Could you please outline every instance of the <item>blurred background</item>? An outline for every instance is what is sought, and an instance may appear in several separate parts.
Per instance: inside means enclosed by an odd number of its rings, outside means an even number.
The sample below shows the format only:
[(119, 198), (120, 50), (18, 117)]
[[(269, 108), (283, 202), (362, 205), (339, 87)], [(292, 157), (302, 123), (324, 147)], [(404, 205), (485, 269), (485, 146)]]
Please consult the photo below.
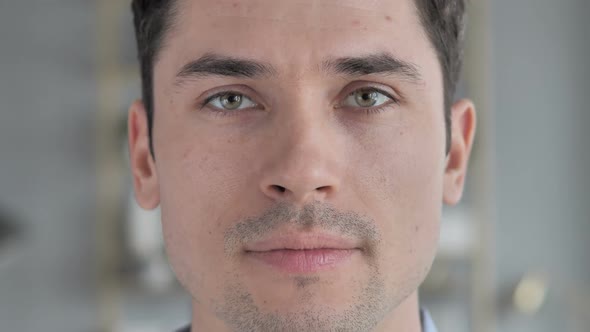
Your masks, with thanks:
[[(163, 251), (158, 212), (144, 212), (133, 202), (126, 153), (125, 123), (127, 106), (140, 95), (135, 46), (129, 1), (113, 0), (2, 0), (0, 4), (0, 331), (171, 331), (190, 321), (190, 300), (172, 276)], [(421, 301), (431, 312), (441, 332), (519, 332), (590, 331), (590, 141), (588, 98), (590, 91), (590, 0), (471, 0), (466, 59), (459, 95), (473, 98), (478, 108), (479, 124), (465, 198), (460, 206), (444, 210), (440, 252), (421, 292)]]

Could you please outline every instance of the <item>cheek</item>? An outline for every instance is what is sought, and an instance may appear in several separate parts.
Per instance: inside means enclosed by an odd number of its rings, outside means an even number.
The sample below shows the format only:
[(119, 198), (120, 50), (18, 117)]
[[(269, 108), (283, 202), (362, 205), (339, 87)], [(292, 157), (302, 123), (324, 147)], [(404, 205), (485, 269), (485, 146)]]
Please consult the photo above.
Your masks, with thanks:
[[(386, 211), (393, 217), (399, 215), (407, 218), (400, 218), (395, 223), (401, 223), (424, 219), (419, 216), (423, 213), (428, 214), (434, 211), (439, 212), (442, 207), (442, 183), (444, 172), (444, 128), (442, 122), (425, 119), (405, 119), (402, 125), (395, 127), (387, 127), (363, 136), (354, 143), (353, 162), (350, 171), (351, 177), (357, 178), (356, 184), (359, 194), (370, 199), (364, 202), (373, 206), (368, 211)], [(413, 122), (422, 123), (414, 126)]]
[[(204, 144), (190, 144), (178, 143), (168, 146), (164, 155), (159, 158), (158, 169), (160, 184), (162, 218), (166, 249), (171, 264), (180, 282), (194, 294), (202, 294), (204, 289), (208, 291), (218, 288), (216, 281), (228, 267), (224, 266), (223, 235), (229, 223), (242, 213), (246, 204), (239, 198), (246, 196), (238, 191), (248, 185), (244, 182), (251, 177), (246, 174), (248, 158), (239, 151), (231, 151), (224, 147), (232, 144), (214, 147), (211, 140), (207, 141), (200, 137), (191, 137), (185, 142), (208, 142)], [(185, 140), (176, 140), (177, 143)]]
[(382, 231), (391, 241), (390, 245), (403, 246), (410, 250), (414, 250), (410, 247), (425, 245), (419, 241), (432, 241), (438, 233), (438, 229), (442, 207), (443, 163), (431, 157), (435, 153), (420, 151), (398, 151), (384, 156), (374, 163), (370, 173), (365, 175), (363, 181), (366, 192), (371, 192), (371, 200), (367, 203), (373, 205), (368, 209), (378, 214), (377, 220), (380, 220)]
[(387, 275), (400, 281), (417, 282), (421, 281), (431, 264), (437, 248), (442, 205), (442, 192), (444, 168), (444, 141), (440, 141), (444, 134), (443, 127), (436, 129), (433, 122), (433, 127), (406, 126), (393, 129), (379, 139), (373, 136), (372, 143), (360, 151), (353, 171), (361, 175), (357, 184), (363, 202), (368, 206), (364, 207), (373, 214), (382, 235), (381, 252), (382, 266)]

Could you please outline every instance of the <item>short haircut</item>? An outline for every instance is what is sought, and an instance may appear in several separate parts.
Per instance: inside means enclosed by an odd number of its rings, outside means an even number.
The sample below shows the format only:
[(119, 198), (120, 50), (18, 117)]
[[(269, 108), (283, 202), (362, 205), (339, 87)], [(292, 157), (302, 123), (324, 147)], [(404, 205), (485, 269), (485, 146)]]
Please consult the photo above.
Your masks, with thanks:
[[(450, 150), (451, 128), (451, 108), (463, 61), (463, 45), (465, 25), (465, 0), (414, 0), (420, 20), (436, 52), (442, 70), (444, 93), (444, 113), (446, 129), (446, 152)], [(172, 27), (176, 11), (177, 0), (132, 0), (132, 7), (142, 82), (142, 97), (147, 113), (150, 150), (153, 156), (152, 134), (154, 109), (153, 86), (153, 68), (164, 42), (165, 37)]]

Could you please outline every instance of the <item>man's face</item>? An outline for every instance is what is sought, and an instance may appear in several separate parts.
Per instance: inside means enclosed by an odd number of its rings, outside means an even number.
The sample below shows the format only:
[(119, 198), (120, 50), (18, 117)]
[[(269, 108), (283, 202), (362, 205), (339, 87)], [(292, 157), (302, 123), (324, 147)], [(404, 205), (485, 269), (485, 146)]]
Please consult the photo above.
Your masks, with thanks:
[[(227, 327), (243, 330), (348, 330), (355, 331), (370, 330), (417, 289), (431, 266), (437, 247), (441, 209), (445, 191), (459, 192), (463, 181), (449, 181), (445, 145), (442, 75), (434, 49), (429, 42), (412, 0), (357, 1), (351, 0), (246, 1), (180, 0), (172, 31), (166, 37), (154, 69), (154, 161), (148, 161), (144, 170), (135, 157), (136, 189), (139, 202), (146, 208), (160, 204), (167, 252), (179, 281), (190, 293), (203, 318), (209, 314)], [(137, 104), (130, 126), (143, 121)], [(139, 129), (138, 139), (146, 148), (145, 130)]]

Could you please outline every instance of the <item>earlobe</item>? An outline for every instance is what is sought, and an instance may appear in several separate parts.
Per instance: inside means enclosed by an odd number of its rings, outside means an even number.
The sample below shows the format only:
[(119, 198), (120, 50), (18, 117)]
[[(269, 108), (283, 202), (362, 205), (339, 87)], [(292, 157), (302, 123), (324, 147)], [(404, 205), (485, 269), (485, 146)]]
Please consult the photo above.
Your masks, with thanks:
[(144, 104), (140, 100), (136, 100), (129, 108), (128, 117), (128, 142), (130, 161), (133, 179), (133, 183), (136, 199), (139, 205), (145, 209), (152, 209), (157, 207), (159, 203), (159, 185), (155, 163), (150, 151), (149, 144), (149, 137), (147, 116)]
[(474, 105), (471, 101), (464, 99), (458, 101), (453, 105), (451, 110), (452, 114), (452, 134), (450, 151), (447, 157), (444, 177), (443, 200), (445, 204), (452, 205), (456, 204), (460, 201), (463, 191), (469, 158), (473, 143), (476, 125), (476, 117)]

